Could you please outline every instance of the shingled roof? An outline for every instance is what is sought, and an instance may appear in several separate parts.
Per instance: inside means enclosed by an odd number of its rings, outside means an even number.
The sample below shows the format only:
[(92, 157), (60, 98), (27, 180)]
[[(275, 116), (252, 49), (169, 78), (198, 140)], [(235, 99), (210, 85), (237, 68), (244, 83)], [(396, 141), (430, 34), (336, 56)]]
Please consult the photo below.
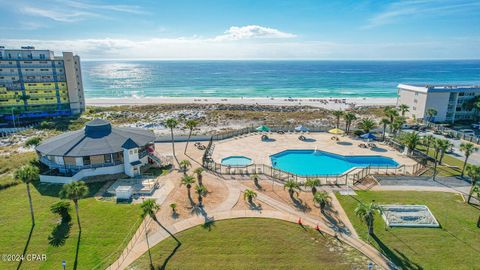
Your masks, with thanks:
[(87, 123), (84, 129), (65, 133), (46, 140), (35, 149), (45, 155), (79, 157), (114, 153), (123, 151), (124, 148), (129, 149), (135, 145), (142, 146), (154, 142), (155, 136), (153, 132), (145, 129), (126, 127), (112, 127), (111, 123), (105, 120), (100, 119), (96, 119)]

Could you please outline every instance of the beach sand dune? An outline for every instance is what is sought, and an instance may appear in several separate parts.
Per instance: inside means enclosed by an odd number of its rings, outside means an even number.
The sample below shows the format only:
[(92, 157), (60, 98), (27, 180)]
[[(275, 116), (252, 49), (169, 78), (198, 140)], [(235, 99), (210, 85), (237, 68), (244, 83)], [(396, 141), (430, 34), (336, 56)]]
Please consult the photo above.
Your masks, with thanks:
[(346, 109), (354, 107), (369, 106), (381, 106), (396, 105), (396, 98), (281, 98), (277, 97), (273, 98), (233, 98), (211, 97), (144, 97), (142, 98), (89, 98), (85, 101), (87, 105), (96, 106), (136, 105), (170, 104), (231, 104), (252, 105), (305, 106), (309, 106), (335, 110)]

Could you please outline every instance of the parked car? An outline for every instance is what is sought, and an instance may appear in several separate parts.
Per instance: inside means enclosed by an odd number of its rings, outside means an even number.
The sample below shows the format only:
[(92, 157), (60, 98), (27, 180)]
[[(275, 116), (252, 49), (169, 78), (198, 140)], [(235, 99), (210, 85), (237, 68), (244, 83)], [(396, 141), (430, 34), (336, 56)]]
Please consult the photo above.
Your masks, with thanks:
[(480, 129), (480, 123), (476, 124), (472, 124), (472, 126), (471, 124), (472, 128), (476, 129)]

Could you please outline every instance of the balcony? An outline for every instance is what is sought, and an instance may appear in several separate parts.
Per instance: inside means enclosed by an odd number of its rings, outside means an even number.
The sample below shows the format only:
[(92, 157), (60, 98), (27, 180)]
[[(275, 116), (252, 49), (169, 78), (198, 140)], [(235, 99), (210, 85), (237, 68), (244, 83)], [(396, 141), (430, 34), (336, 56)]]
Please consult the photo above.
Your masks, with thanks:
[(124, 161), (116, 161), (108, 163), (96, 164), (85, 165), (81, 166), (73, 165), (69, 165), (65, 164), (65, 165), (58, 164), (50, 160), (45, 156), (41, 156), (39, 161), (46, 165), (51, 169), (56, 169), (74, 172), (77, 172), (84, 169), (92, 169), (122, 165)]

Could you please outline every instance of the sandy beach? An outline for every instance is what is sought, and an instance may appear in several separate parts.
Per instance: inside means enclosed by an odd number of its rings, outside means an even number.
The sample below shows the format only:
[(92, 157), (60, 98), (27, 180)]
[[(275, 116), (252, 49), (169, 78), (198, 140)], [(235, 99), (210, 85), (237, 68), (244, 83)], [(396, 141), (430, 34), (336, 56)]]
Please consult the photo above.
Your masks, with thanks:
[(309, 106), (335, 110), (340, 109), (345, 109), (354, 107), (371, 106), (379, 106), (396, 105), (396, 98), (283, 98), (277, 97), (273, 98), (233, 98), (211, 97), (149, 97), (133, 98), (86, 98), (86, 104), (92, 106), (104, 106), (127, 105), (141, 105), (164, 104), (225, 104), (260, 105), (297, 106)]

